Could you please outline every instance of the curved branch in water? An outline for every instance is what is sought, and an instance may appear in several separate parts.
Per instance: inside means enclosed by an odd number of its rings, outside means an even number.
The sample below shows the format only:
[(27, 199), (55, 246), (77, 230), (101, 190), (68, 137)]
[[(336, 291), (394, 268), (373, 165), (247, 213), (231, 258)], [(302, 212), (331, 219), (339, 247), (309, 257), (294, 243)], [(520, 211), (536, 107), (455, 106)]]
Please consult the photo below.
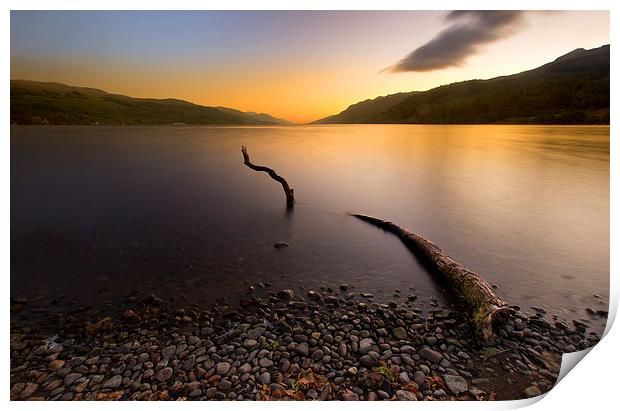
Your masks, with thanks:
[(283, 188), (286, 197), (287, 207), (292, 207), (295, 201), (294, 196), (294, 190), (290, 187), (288, 183), (284, 178), (280, 176), (272, 169), (268, 167), (256, 165), (251, 162), (247, 150), (247, 146), (242, 146), (242, 152), (244, 160), (244, 164), (250, 168), (255, 171), (259, 171), (268, 173), (271, 178), (281, 184)]
[(396, 235), (414, 254), (427, 262), (447, 280), (450, 284), (464, 299), (471, 309), (471, 319), (476, 333), (483, 342), (492, 343), (495, 336), (494, 329), (495, 323), (501, 320), (508, 312), (508, 305), (499, 298), (484, 278), (455, 261), (434, 243), (426, 239), (400, 227), (392, 222), (361, 214), (349, 214), (355, 217)]

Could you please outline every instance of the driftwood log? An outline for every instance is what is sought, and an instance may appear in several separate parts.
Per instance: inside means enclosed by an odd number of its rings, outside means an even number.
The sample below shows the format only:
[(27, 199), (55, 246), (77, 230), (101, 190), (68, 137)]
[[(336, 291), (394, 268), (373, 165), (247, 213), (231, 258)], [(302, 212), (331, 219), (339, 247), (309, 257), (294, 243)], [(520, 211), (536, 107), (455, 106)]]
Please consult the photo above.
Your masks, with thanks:
[(242, 152), (244, 160), (244, 164), (253, 170), (260, 171), (268, 173), (271, 178), (281, 184), (285, 194), (286, 198), (287, 207), (292, 207), (295, 201), (294, 194), (294, 190), (290, 187), (288, 183), (284, 178), (280, 176), (272, 169), (268, 167), (256, 165), (251, 162), (247, 150), (246, 146), (242, 146)]
[(443, 276), (447, 281), (464, 299), (471, 309), (471, 321), (477, 336), (484, 342), (490, 343), (494, 341), (496, 324), (506, 317), (508, 311), (508, 305), (499, 298), (488, 283), (478, 274), (472, 271), (455, 261), (434, 243), (404, 229), (391, 222), (360, 214), (351, 214), (351, 215), (396, 235), (414, 254), (426, 262)]

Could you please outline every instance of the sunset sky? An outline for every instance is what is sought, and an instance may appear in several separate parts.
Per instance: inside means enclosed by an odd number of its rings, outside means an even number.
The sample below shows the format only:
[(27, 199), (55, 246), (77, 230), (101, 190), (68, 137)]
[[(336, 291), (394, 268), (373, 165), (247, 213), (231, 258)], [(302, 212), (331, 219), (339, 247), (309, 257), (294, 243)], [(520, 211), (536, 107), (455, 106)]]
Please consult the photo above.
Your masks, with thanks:
[(307, 122), (342, 111), (349, 105), (364, 99), (403, 91), (424, 90), (440, 85), (463, 80), (510, 74), (536, 67), (576, 48), (593, 48), (609, 43), (609, 13), (605, 11), (543, 12), (507, 12), (494, 16), (478, 13), (431, 11), (251, 12), (170, 12), (79, 12), (46, 11), (42, 12), (11, 12), (11, 78), (59, 82), (72, 85), (93, 87), (134, 97), (177, 98), (209, 106), (225, 106), (247, 111), (264, 112), (296, 122)]

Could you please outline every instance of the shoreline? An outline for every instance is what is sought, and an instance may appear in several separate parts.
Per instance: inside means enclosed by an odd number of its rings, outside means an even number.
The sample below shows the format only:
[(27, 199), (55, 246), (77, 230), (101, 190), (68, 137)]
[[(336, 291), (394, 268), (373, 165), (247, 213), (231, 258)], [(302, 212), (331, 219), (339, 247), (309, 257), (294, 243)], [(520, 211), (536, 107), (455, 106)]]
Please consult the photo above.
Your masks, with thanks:
[(127, 128), (152, 127), (176, 127), (180, 128), (187, 127), (237, 128), (244, 127), (250, 128), (299, 127), (311, 126), (316, 127), (345, 126), (533, 126), (556, 127), (605, 127), (610, 128), (610, 123), (503, 123), (316, 123), (272, 124), (212, 124), (190, 123), (181, 124), (175, 123), (156, 123), (134, 124), (105, 124), (10, 124), (10, 128), (29, 128), (33, 127), (46, 128), (78, 127), (97, 128), (112, 127)]
[(11, 322), (11, 400), (144, 400), (149, 399), (226, 400), (508, 400), (537, 396), (550, 390), (555, 385), (562, 353), (580, 350), (596, 344), (598, 338), (588, 334), (585, 324), (546, 321), (541, 312), (527, 317), (515, 307), (511, 307), (511, 319), (498, 331), (502, 341), (493, 347), (481, 347), (475, 341), (463, 312), (438, 307), (425, 317), (417, 308), (395, 303), (385, 304), (356, 301), (320, 291), (299, 295), (290, 290), (267, 291), (266, 296), (243, 299), (238, 306), (218, 305), (207, 311), (195, 306), (185, 309), (176, 308), (154, 295), (139, 300), (130, 298), (118, 308), (119, 314), (107, 316), (90, 310), (76, 310), (57, 320), (48, 331)]

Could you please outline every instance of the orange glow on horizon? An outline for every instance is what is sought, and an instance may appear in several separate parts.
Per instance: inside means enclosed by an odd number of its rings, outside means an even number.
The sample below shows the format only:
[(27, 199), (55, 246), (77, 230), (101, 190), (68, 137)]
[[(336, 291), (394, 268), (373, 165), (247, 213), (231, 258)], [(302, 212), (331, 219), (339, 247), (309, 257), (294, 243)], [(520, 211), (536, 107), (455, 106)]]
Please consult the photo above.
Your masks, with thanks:
[[(145, 55), (126, 47), (106, 53), (93, 47), (84, 47), (77, 50), (34, 52), (28, 48), (11, 47), (11, 78), (65, 83), (69, 85), (98, 88), (107, 92), (143, 98), (176, 98), (207, 106), (222, 106), (244, 111), (265, 113), (297, 123), (307, 123), (342, 111), (352, 104), (379, 96), (400, 92), (427, 90), (437, 86), (470, 79), (483, 79), (512, 74), (535, 68), (579, 47), (592, 48), (609, 43), (609, 12), (568, 12), (530, 15), (523, 29), (511, 37), (485, 46), (481, 52), (470, 57), (463, 66), (426, 72), (380, 73), (446, 27), (440, 12), (434, 12), (437, 19), (421, 18), (414, 27), (393, 24), (398, 18), (401, 23), (417, 18), (414, 12), (410, 17), (400, 14), (386, 15), (378, 12), (362, 16), (365, 20), (334, 22), (325, 17), (307, 21), (308, 27), (284, 27), (291, 40), (280, 42), (279, 34), (269, 43), (260, 39), (246, 38), (234, 48), (210, 49), (222, 45), (216, 42), (211, 46), (207, 43), (188, 58), (175, 58), (174, 43)], [(312, 30), (320, 25), (334, 37), (319, 43)], [(361, 22), (372, 22), (377, 25), (377, 32), (369, 32)], [(26, 37), (30, 26), (25, 25), (21, 36)], [(32, 44), (37, 44), (44, 37), (35, 37)], [(144, 43), (142, 38), (135, 41), (138, 46)], [(250, 44), (249, 50), (241, 51)]]

